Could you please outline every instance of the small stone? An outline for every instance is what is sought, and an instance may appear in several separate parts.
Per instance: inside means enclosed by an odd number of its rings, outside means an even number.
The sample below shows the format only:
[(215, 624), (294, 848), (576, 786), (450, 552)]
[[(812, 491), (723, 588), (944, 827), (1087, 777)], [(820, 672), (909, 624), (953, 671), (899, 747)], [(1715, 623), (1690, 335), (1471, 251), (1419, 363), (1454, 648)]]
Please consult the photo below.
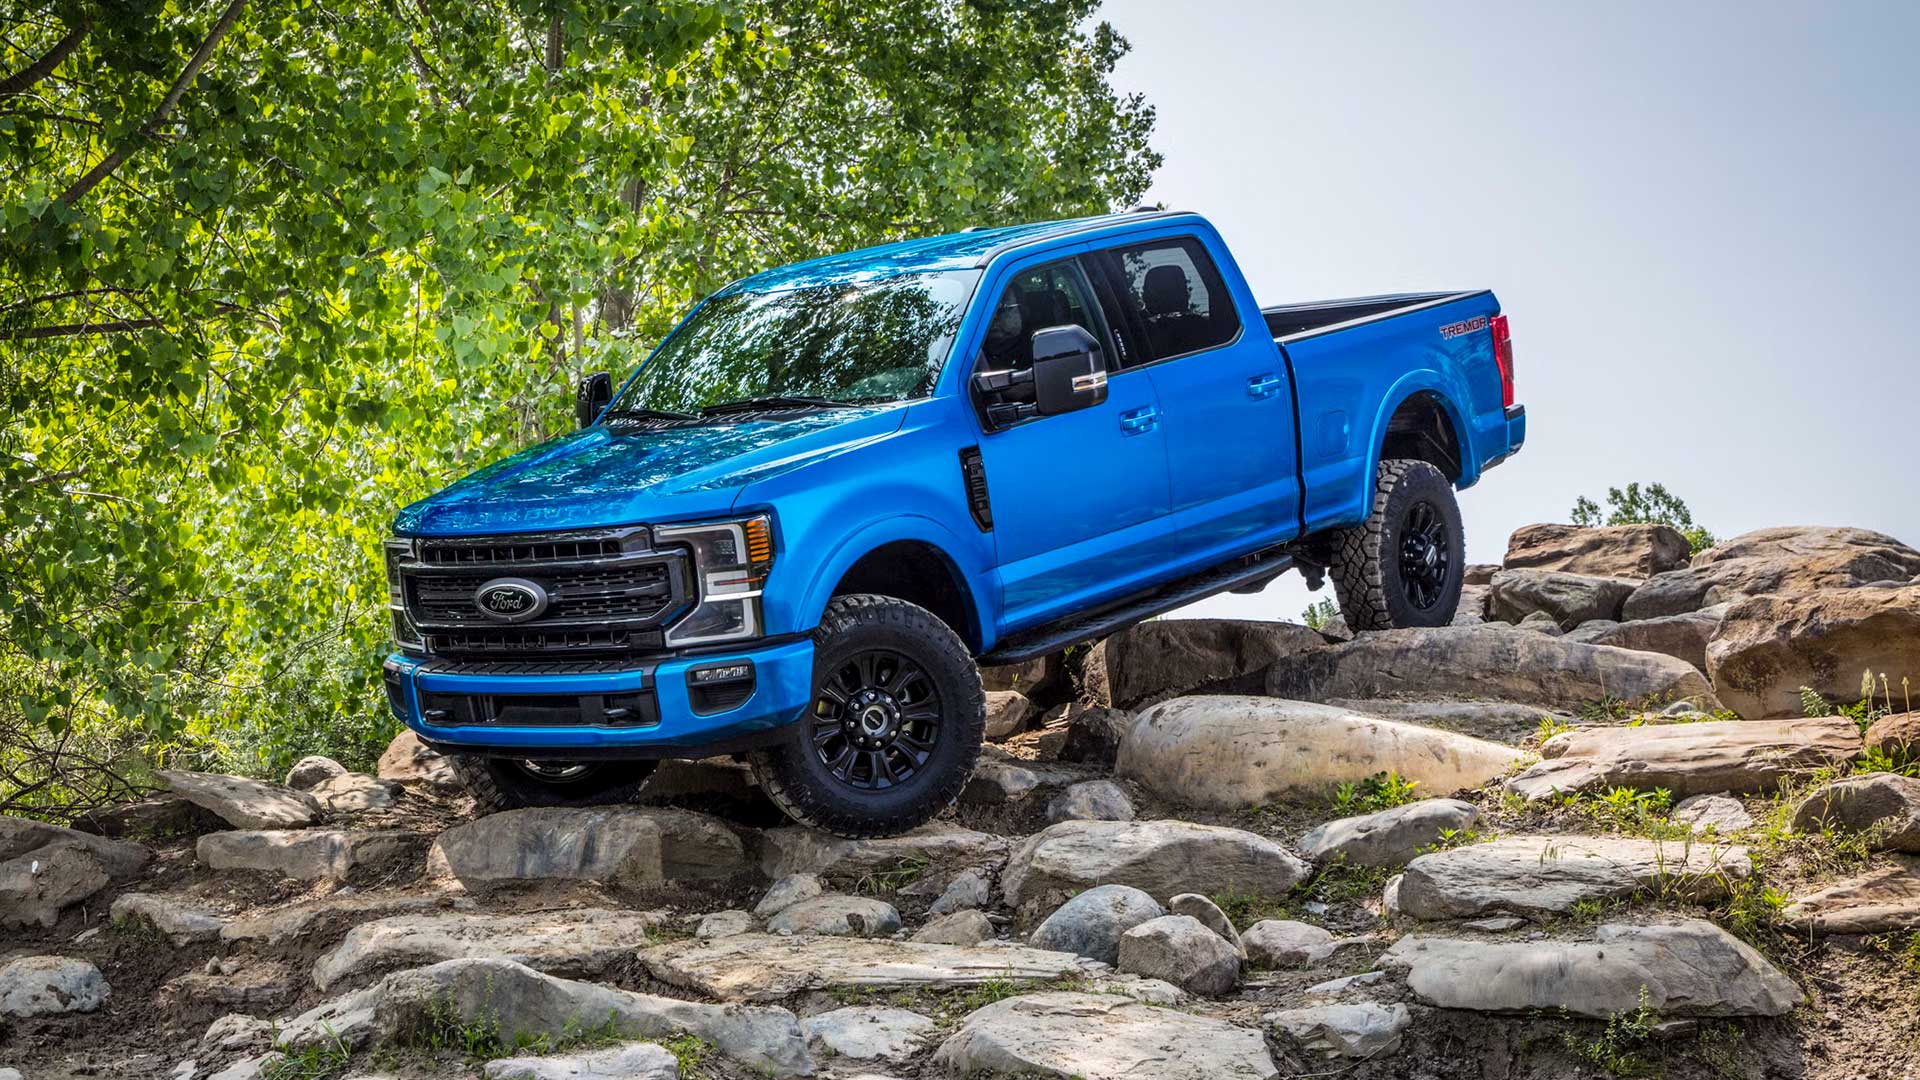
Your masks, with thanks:
[(753, 910), (754, 915), (763, 919), (770, 917), (792, 904), (822, 895), (825, 890), (817, 875), (809, 873), (796, 873), (787, 875), (774, 882)]
[(284, 782), (287, 787), (300, 791), (308, 791), (323, 781), (348, 774), (348, 770), (334, 759), (324, 756), (314, 755), (300, 759), (289, 771)]
[(897, 910), (891, 905), (873, 898), (833, 894), (826, 894), (786, 906), (766, 922), (769, 932), (835, 936), (886, 937), (900, 929), (901, 923)]
[(962, 910), (983, 908), (990, 902), (992, 885), (988, 875), (976, 869), (967, 869), (956, 875), (928, 908), (929, 914), (936, 916), (950, 914)]
[(1169, 915), (1153, 919), (1129, 929), (1121, 938), (1118, 953), (1120, 971), (1166, 981), (1188, 992), (1207, 997), (1220, 997), (1231, 992), (1239, 981), (1240, 959), (1233, 946), (1198, 920), (1186, 915)]
[(979, 910), (963, 910), (933, 919), (910, 937), (913, 942), (969, 946), (994, 939), (995, 928), (991, 920)]
[(328, 828), (289, 830), (238, 830), (206, 834), (196, 842), (196, 856), (201, 863), (214, 870), (257, 870), (303, 880), (349, 880), (361, 872), (416, 860), (428, 841), (420, 834), (403, 829), (369, 830)]
[(753, 931), (755, 925), (753, 916), (745, 911), (734, 909), (707, 914), (700, 920), (694, 935), (700, 939), (709, 939), (725, 937)]
[(0, 1017), (27, 1018), (71, 1012), (93, 1012), (107, 1000), (111, 989), (95, 965), (83, 960), (56, 956), (27, 956), (0, 965)]
[(985, 736), (991, 740), (1005, 739), (1019, 732), (1034, 711), (1031, 701), (1021, 692), (1010, 690), (986, 692), (986, 713)]
[(1110, 780), (1092, 780), (1071, 785), (1053, 799), (1047, 807), (1046, 816), (1049, 823), (1071, 820), (1133, 821), (1137, 813), (1131, 799), (1120, 785)]
[(938, 1024), (923, 1015), (901, 1008), (856, 1006), (837, 1009), (807, 1018), (803, 1023), (810, 1049), (817, 1055), (868, 1061), (904, 1062), (923, 1049), (938, 1029)]
[(1856, 775), (1828, 783), (1807, 796), (1793, 812), (1792, 826), (1796, 832), (1815, 833), (1828, 829), (1867, 834), (1871, 848), (1920, 854), (1920, 779), (1885, 772)]
[(1728, 835), (1753, 827), (1754, 821), (1741, 802), (1727, 794), (1707, 794), (1688, 797), (1676, 804), (1669, 818), (1674, 822), (1690, 825), (1692, 832)]
[(1465, 832), (1478, 818), (1478, 809), (1471, 804), (1457, 799), (1425, 799), (1378, 812), (1343, 818), (1320, 825), (1303, 836), (1299, 844), (1303, 855), (1321, 865), (1336, 860), (1355, 866), (1398, 868), (1437, 843), (1447, 834)]
[(1083, 891), (1051, 913), (1030, 935), (1029, 941), (1034, 947), (1072, 953), (1110, 964), (1116, 963), (1121, 936), (1133, 927), (1166, 914), (1160, 904), (1148, 893), (1126, 885), (1108, 884)]
[(1342, 994), (1355, 989), (1375, 985), (1385, 978), (1385, 972), (1376, 970), (1329, 980), (1309, 987), (1303, 992), (1311, 996), (1332, 996)]
[(1307, 965), (1311, 949), (1331, 943), (1335, 937), (1323, 928), (1299, 921), (1269, 919), (1256, 923), (1240, 936), (1249, 962), (1255, 968), (1281, 969)]
[(1385, 1005), (1368, 1003), (1318, 1005), (1275, 1012), (1266, 1017), (1268, 1022), (1295, 1040), (1305, 1049), (1336, 1057), (1373, 1059), (1389, 1053), (1399, 1045), (1402, 1034), (1412, 1021), (1411, 1013), (1404, 1004)]
[(1246, 959), (1246, 952), (1239, 935), (1224, 912), (1208, 897), (1195, 893), (1187, 893), (1172, 897), (1167, 905), (1169, 913), (1192, 917), (1226, 940), (1242, 960)]
[(1464, 928), (1489, 933), (1501, 933), (1517, 929), (1528, 924), (1527, 920), (1519, 917), (1511, 916), (1498, 916), (1486, 918), (1469, 920), (1460, 923)]

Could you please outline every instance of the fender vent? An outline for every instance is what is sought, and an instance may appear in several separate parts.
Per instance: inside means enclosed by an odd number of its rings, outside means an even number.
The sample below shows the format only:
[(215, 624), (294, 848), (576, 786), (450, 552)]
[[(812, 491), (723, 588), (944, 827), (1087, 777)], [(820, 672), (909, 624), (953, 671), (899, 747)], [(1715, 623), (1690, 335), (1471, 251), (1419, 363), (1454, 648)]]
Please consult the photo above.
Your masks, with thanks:
[(978, 446), (960, 449), (959, 456), (970, 512), (978, 528), (983, 532), (992, 531), (993, 524), (989, 493), (983, 461)]

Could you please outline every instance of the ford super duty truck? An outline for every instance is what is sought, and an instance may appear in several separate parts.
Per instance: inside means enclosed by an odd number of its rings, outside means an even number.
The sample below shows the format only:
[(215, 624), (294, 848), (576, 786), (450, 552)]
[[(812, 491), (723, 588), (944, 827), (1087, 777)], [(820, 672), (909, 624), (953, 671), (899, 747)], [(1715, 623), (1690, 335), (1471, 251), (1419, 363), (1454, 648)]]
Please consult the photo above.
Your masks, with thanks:
[(1463, 576), (1463, 535), (1454, 494), (1522, 446), (1526, 414), (1515, 402), (1509, 327), (1492, 292), (1467, 289), (1260, 308), (1217, 231), (1195, 214), (1153, 211), (959, 233), (898, 243), (766, 271), (722, 289), (692, 310), (617, 390), (605, 372), (581, 380), (575, 431), (490, 465), (398, 513), (385, 553), (396, 649), (384, 666), (391, 708), (491, 807), (617, 802), (633, 798), (661, 758), (744, 755), (767, 795), (795, 820), (844, 835), (892, 834), (924, 822), (956, 799), (981, 749), (985, 701), (978, 667), (1039, 657), (1225, 590), (1254, 591), (1289, 568), (1333, 581), (1344, 618), (1355, 630), (1443, 625), (1453, 616)]

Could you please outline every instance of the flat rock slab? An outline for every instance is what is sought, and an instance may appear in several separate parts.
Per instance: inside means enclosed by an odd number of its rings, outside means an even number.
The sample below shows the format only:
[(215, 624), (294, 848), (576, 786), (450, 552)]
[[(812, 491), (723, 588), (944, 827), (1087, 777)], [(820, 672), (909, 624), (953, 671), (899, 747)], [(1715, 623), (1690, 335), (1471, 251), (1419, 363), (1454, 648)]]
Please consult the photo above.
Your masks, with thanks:
[(1056, 824), (1028, 838), (1010, 858), (1001, 880), (1008, 906), (1034, 905), (1045, 909), (1100, 883), (1130, 885), (1163, 902), (1188, 891), (1209, 894), (1232, 890), (1280, 897), (1310, 873), (1310, 866), (1274, 841), (1242, 830), (1170, 820), (1140, 822), (1070, 821)]
[(1851, 760), (1862, 751), (1858, 727), (1843, 716), (1759, 721), (1716, 721), (1582, 729), (1554, 736), (1541, 746), (1542, 760), (1507, 782), (1508, 789), (1531, 800), (1622, 786), (1648, 790), (1663, 787), (1676, 797), (1727, 792), (1750, 794), (1776, 790), (1784, 778)]
[(707, 941), (682, 941), (642, 951), (640, 960), (650, 974), (668, 984), (694, 990), (721, 1001), (776, 1002), (805, 991), (847, 989), (952, 988), (1003, 980), (1010, 982), (1045, 982), (1071, 976), (1090, 977), (1107, 973), (1107, 966), (1072, 954), (1012, 945), (949, 946), (880, 939), (804, 937), (745, 934)]
[(441, 895), (399, 895), (377, 892), (364, 892), (299, 901), (277, 909), (236, 917), (227, 921), (220, 934), (222, 941), (235, 944), (251, 944), (274, 948), (306, 937), (331, 938), (365, 921), (399, 915), (449, 910), (460, 904), (471, 906), (471, 899)]
[(206, 834), (196, 842), (196, 856), (203, 865), (216, 870), (255, 870), (303, 880), (350, 880), (360, 871), (382, 869), (418, 859), (427, 842), (422, 834), (400, 829), (375, 830), (320, 828), (292, 830), (239, 830)]
[(1526, 568), (1603, 576), (1644, 579), (1655, 574), (1688, 566), (1690, 546), (1684, 534), (1668, 525), (1644, 524), (1593, 527), (1550, 523), (1523, 526), (1511, 533), (1503, 565), (1507, 569)]
[(114, 923), (133, 922), (146, 924), (166, 935), (176, 947), (201, 942), (217, 940), (226, 923), (225, 919), (185, 898), (134, 892), (127, 892), (116, 898), (110, 908), (110, 918)]
[(1043, 993), (1003, 999), (973, 1012), (936, 1052), (933, 1062), (948, 1075), (1079, 1077), (1088, 1080), (1257, 1080), (1279, 1076), (1261, 1032), (1221, 1021), (1134, 1002), (1118, 996), (1071, 993)]
[(1705, 920), (1686, 920), (1668, 924), (1608, 924), (1597, 927), (1590, 940), (1507, 941), (1414, 936), (1401, 939), (1380, 959), (1383, 967), (1406, 970), (1408, 987), (1420, 1002), (1442, 1008), (1504, 1013), (1563, 1009), (1577, 1016), (1604, 1018), (1638, 1009), (1642, 999), (1663, 1016), (1724, 1017), (1781, 1016), (1804, 998), (1797, 986), (1752, 948)]
[(1011, 844), (1005, 838), (936, 821), (895, 837), (853, 840), (799, 827), (770, 828), (761, 835), (760, 870), (772, 880), (796, 873), (827, 874), (843, 879), (879, 872), (891, 872), (914, 864), (952, 869), (995, 863), (1004, 858)]
[(726, 878), (751, 869), (742, 838), (720, 819), (684, 810), (628, 806), (576, 808), (544, 807), (506, 811), (444, 831), (434, 842), (427, 863), (429, 877), (450, 877), (471, 888), (556, 879), (588, 880), (634, 887), (656, 886), (673, 879)]
[(1629, 701), (1690, 699), (1706, 710), (1720, 707), (1706, 678), (1694, 666), (1670, 656), (1574, 642), (1503, 624), (1370, 632), (1345, 643), (1304, 650), (1275, 662), (1268, 672), (1266, 692), (1276, 697), (1316, 702), (1336, 698), (1458, 698), (1512, 702), (1568, 711), (1610, 697)]
[(494, 959), (460, 959), (394, 973), (366, 988), (319, 1005), (281, 1024), (278, 1036), (281, 1045), (292, 1048), (343, 1044), (357, 1048), (389, 1043), (434, 1024), (483, 1022), (523, 1038), (577, 1036), (584, 1029), (625, 1039), (656, 1039), (688, 1034), (713, 1044), (719, 1051), (757, 1073), (780, 1077), (812, 1074), (813, 1065), (804, 1034), (795, 1016), (785, 1009), (699, 1003), (644, 994), (548, 975), (510, 961)]
[(904, 1061), (922, 1049), (939, 1029), (933, 1020), (909, 1010), (889, 1007), (851, 1006), (808, 1017), (803, 1023), (808, 1034), (810, 1048), (823, 1056), (864, 1060)]
[(1401, 913), (1422, 920), (1474, 918), (1494, 914), (1542, 915), (1564, 913), (1581, 901), (1623, 899), (1651, 889), (1697, 901), (1726, 896), (1730, 881), (1749, 877), (1752, 865), (1743, 847), (1717, 845), (1699, 841), (1657, 841), (1627, 838), (1563, 836), (1511, 837), (1424, 855), (1409, 862), (1396, 892)]
[(1794, 925), (1817, 933), (1851, 935), (1920, 930), (1920, 859), (1902, 859), (1890, 866), (1877, 868), (1865, 874), (1794, 899), (1784, 911), (1785, 918)]
[(1327, 796), (1342, 782), (1358, 782), (1388, 769), (1421, 785), (1421, 792), (1439, 795), (1477, 787), (1501, 776), (1522, 758), (1514, 748), (1461, 734), (1348, 713), (1332, 706), (1249, 696), (1194, 696), (1167, 701), (1142, 712), (1121, 745), (1116, 771), (1163, 797), (1181, 804), (1216, 809), (1244, 809), (1283, 799)]
[(513, 915), (462, 913), (394, 916), (360, 924), (349, 931), (339, 945), (316, 961), (312, 981), (321, 990), (402, 967), (421, 966), (458, 958), (495, 958), (516, 961), (543, 972), (572, 978), (600, 976), (613, 965), (649, 943), (648, 932), (666, 921), (664, 913), (598, 909), (574, 909)]
[(161, 769), (156, 775), (175, 793), (216, 814), (235, 828), (255, 830), (301, 828), (313, 824), (320, 816), (321, 806), (312, 796), (285, 786), (236, 776)]
[(481, 1069), (483, 1080), (681, 1080), (676, 1055), (657, 1044), (637, 1042), (578, 1053), (519, 1057), (489, 1061)]

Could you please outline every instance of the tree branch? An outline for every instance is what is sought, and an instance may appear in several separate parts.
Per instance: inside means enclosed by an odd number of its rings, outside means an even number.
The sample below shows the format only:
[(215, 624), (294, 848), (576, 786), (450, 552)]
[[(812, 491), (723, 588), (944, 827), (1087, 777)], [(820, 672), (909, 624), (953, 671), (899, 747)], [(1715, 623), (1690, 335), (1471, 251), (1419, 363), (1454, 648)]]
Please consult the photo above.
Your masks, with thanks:
[(123, 142), (59, 196), (58, 201), (69, 208), (113, 172), (137, 149), (139, 144), (152, 137), (169, 116), (221, 40), (231, 28), (245, 8), (247, 0), (230, 0), (229, 4), (197, 49), (156, 110), (136, 132)]
[(52, 73), (66, 57), (74, 51), (91, 27), (91, 19), (83, 18), (38, 59), (19, 71), (0, 80), (0, 99), (22, 94)]

